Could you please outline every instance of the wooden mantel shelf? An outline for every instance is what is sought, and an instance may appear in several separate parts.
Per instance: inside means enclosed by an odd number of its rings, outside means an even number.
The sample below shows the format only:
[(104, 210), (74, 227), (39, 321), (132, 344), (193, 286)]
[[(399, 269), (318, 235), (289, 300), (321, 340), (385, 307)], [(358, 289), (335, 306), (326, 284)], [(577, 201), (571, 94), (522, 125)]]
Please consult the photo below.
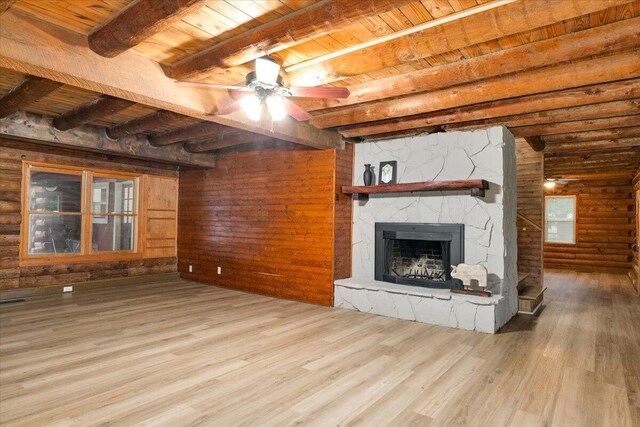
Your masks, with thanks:
[(361, 186), (342, 186), (342, 192), (346, 194), (353, 194), (354, 199), (359, 200), (368, 200), (369, 194), (393, 193), (415, 192), (422, 191), (449, 191), (470, 190), (470, 194), (475, 197), (484, 197), (485, 191), (489, 186), (487, 180), (478, 179), (473, 180), (430, 181), (409, 183), (381, 185)]

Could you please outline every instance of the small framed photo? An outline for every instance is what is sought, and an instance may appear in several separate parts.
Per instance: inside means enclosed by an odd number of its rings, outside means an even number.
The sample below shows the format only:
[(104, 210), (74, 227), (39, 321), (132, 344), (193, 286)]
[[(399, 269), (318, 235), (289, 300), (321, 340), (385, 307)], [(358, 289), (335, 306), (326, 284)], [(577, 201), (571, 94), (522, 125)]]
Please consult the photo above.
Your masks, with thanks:
[(380, 162), (379, 169), (379, 185), (396, 184), (397, 178), (397, 161), (386, 161)]

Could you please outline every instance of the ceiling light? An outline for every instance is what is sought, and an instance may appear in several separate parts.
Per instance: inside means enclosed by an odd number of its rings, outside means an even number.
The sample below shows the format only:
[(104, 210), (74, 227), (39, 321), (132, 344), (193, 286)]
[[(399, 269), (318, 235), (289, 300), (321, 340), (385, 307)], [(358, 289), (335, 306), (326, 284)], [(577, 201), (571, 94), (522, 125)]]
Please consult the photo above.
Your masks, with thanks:
[(262, 104), (259, 98), (255, 94), (251, 94), (242, 98), (240, 104), (242, 110), (250, 120), (256, 121), (260, 120), (262, 111)]
[(268, 110), (271, 117), (273, 121), (278, 121), (283, 119), (287, 114), (285, 107), (283, 98), (280, 96), (269, 96), (266, 100)]
[(555, 181), (549, 180), (548, 180), (544, 183), (544, 187), (548, 189), (554, 189), (556, 185)]
[(255, 62), (256, 79), (261, 82), (267, 84), (272, 85), (276, 85), (280, 68), (280, 65), (272, 59), (268, 57), (264, 57), (260, 58), (257, 58)]

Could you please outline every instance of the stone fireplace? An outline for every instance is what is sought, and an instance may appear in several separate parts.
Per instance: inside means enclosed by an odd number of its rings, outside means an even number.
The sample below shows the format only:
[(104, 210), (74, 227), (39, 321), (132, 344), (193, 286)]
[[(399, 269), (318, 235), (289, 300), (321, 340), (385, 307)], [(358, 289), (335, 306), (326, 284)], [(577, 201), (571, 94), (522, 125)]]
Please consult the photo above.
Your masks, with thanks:
[[(484, 197), (472, 197), (465, 191), (371, 194), (368, 201), (353, 201), (352, 277), (335, 281), (334, 306), (363, 312), (452, 327), (494, 333), (517, 312), (517, 279), (515, 139), (505, 127), (493, 127), (488, 129), (466, 132), (449, 132), (355, 145), (353, 185), (362, 185), (364, 164), (373, 164), (375, 173), (380, 162), (396, 160), (398, 183), (430, 181), (484, 179), (490, 183)], [(488, 271), (490, 297), (454, 294), (449, 291), (457, 284), (449, 280), (450, 267), (461, 262), (484, 265)], [(435, 226), (434, 230), (412, 229), (417, 225)], [(459, 230), (459, 236), (453, 236), (453, 229)], [(397, 230), (388, 230), (389, 223)]]
[(464, 262), (464, 224), (432, 224), (410, 223), (375, 223), (375, 280), (392, 283), (441, 289), (462, 289), (461, 284), (450, 277), (450, 266)]

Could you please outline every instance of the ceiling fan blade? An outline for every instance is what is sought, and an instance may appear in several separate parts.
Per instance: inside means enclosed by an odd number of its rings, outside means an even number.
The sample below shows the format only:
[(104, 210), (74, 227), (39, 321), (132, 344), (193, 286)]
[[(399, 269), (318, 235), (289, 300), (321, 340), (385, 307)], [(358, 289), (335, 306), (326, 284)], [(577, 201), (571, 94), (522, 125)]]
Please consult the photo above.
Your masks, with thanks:
[(188, 86), (208, 88), (226, 90), (235, 90), (240, 91), (251, 92), (252, 89), (242, 86), (226, 85), (222, 85), (210, 83), (202, 82), (196, 82), (176, 81), (176, 85), (183, 86)]
[(304, 121), (309, 120), (312, 116), (302, 108), (285, 98), (282, 98), (284, 107), (288, 114), (292, 117), (298, 121)]
[(289, 87), (288, 89), (292, 96), (300, 97), (323, 98), (348, 98), (351, 92), (345, 87)]
[(241, 105), (239, 100), (238, 100), (225, 107), (218, 109), (215, 114), (218, 115), (225, 115), (230, 114), (240, 109)]

